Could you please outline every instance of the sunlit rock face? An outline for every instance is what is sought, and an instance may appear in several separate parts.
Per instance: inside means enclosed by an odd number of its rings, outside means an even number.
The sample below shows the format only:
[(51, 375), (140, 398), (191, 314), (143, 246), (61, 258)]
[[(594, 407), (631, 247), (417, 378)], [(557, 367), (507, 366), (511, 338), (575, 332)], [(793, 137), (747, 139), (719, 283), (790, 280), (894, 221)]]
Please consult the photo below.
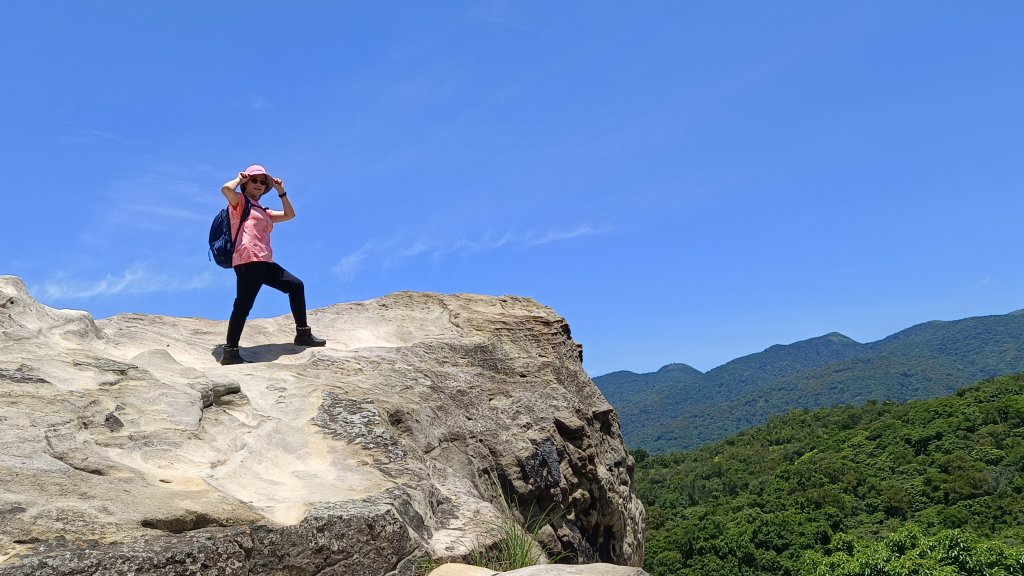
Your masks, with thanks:
[(580, 346), (572, 340), (567, 323), (551, 310), (527, 298), (402, 293), (310, 311), (310, 324), (329, 344), (323, 348), (294, 347), (291, 317), (249, 320), (242, 340), (243, 365), (221, 366), (217, 362), (226, 327), (223, 321), (128, 314), (96, 321), (84, 312), (51, 309), (35, 301), (17, 277), (0, 276), (0, 575), (411, 574), (420, 558), (457, 559), (494, 539), (494, 527), (503, 516), (546, 513), (548, 520), (536, 539), (550, 553), (568, 560), (638, 566), (642, 563), (644, 510), (632, 491), (633, 464), (622, 443), (615, 414), (582, 370)]

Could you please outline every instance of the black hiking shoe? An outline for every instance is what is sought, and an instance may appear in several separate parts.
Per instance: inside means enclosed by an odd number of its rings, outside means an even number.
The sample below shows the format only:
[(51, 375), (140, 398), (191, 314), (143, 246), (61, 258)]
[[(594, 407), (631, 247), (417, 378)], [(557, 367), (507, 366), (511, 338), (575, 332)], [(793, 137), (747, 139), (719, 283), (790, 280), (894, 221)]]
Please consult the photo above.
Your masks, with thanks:
[(229, 365), (240, 364), (246, 362), (239, 354), (239, 348), (237, 347), (224, 346), (223, 353), (220, 363), (222, 365)]
[(326, 340), (314, 336), (311, 331), (311, 327), (296, 327), (296, 335), (293, 343), (298, 346), (317, 347), (321, 347), (326, 345)]

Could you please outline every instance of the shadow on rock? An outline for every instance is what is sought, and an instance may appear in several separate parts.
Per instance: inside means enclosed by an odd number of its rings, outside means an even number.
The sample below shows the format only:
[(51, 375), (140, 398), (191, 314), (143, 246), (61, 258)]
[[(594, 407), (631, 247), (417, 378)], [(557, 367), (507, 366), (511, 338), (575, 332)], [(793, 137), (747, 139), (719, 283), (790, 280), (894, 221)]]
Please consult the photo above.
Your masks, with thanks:
[[(299, 354), (307, 348), (298, 346), (289, 343), (287, 344), (266, 344), (249, 347), (240, 347), (239, 352), (247, 363), (258, 363), (273, 362), (283, 356)], [(211, 350), (211, 355), (215, 360), (219, 361), (222, 356), (224, 345), (222, 344), (215, 347)]]

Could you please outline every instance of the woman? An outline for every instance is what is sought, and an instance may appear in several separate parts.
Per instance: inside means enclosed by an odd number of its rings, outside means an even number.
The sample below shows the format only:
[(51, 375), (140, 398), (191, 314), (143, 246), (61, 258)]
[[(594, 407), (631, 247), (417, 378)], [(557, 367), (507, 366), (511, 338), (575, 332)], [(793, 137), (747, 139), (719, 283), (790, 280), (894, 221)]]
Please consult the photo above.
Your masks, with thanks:
[[(246, 319), (262, 286), (266, 285), (288, 294), (290, 306), (296, 325), (295, 346), (324, 346), (327, 342), (313, 335), (307, 323), (303, 282), (272, 261), (270, 234), (275, 223), (288, 221), (296, 216), (281, 179), (272, 178), (261, 165), (252, 165), (223, 185), (221, 191), (228, 201), (232, 232), (236, 233), (248, 199), (250, 210), (242, 225), (234, 251), (232, 265), (236, 275), (236, 296), (228, 326), (226, 342), (220, 364), (227, 365), (245, 362), (239, 353), (239, 343)], [(261, 205), (259, 199), (271, 189), (277, 190), (284, 211), (270, 210)], [(241, 186), (241, 194), (235, 190)]]

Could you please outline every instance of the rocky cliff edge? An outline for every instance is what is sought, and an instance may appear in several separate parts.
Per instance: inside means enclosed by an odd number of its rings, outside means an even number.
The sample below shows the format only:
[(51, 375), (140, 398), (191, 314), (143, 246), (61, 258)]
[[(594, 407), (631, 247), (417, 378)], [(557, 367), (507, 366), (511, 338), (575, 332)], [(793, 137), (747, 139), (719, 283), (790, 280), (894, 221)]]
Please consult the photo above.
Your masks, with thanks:
[(548, 520), (536, 539), (548, 553), (568, 560), (638, 566), (642, 563), (644, 510), (632, 491), (633, 462), (625, 451), (615, 414), (582, 369), (580, 346), (571, 339), (568, 324), (551, 310), (527, 298), (402, 293), (310, 311), (310, 323), (330, 344), (317, 350), (295, 347), (290, 316), (249, 321), (243, 340), (244, 365), (220, 366), (217, 362), (225, 329), (224, 321), (129, 314), (95, 321), (85, 312), (52, 309), (35, 301), (17, 277), (0, 275), (0, 575), (362, 575), (412, 575), (421, 559), (459, 559), (495, 539), (493, 527), (504, 517), (546, 513)]

